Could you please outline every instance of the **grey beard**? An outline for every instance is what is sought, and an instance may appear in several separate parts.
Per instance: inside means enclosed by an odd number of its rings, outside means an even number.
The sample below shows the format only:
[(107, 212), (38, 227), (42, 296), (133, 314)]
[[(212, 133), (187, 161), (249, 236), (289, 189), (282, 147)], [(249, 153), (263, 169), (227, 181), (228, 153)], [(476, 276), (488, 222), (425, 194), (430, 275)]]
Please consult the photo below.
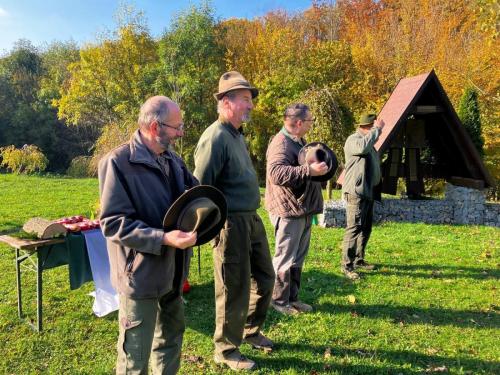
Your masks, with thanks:
[(248, 112), (248, 114), (243, 115), (241, 120), (243, 121), (241, 122), (249, 122), (251, 120), (251, 116)]
[(156, 135), (155, 140), (158, 144), (159, 145), (166, 151), (171, 151), (172, 147), (172, 146), (168, 140), (166, 144), (165, 144), (158, 135), (157, 137)]

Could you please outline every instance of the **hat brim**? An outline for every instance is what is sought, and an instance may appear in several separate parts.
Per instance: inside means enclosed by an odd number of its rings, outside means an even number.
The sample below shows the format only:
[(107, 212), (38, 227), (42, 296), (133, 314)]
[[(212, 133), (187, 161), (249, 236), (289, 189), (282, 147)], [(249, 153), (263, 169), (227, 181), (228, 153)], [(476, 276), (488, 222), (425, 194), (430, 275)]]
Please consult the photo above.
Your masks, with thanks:
[(326, 174), (319, 176), (315, 176), (311, 177), (312, 181), (322, 182), (327, 181), (333, 177), (338, 167), (338, 162), (337, 158), (335, 154), (326, 144), (319, 142), (313, 142), (304, 146), (299, 152), (298, 157), (298, 161), (300, 165), (306, 164), (306, 159), (305, 161), (306, 154), (309, 149), (320, 145), (323, 150), (328, 153), (331, 162), (330, 163), (328, 172)]
[(373, 125), (374, 123), (374, 121), (366, 123), (360, 123), (355, 126), (364, 126)]
[(208, 198), (214, 202), (219, 209), (221, 216), (219, 222), (207, 232), (197, 238), (195, 246), (201, 245), (206, 243), (213, 239), (220, 231), (224, 225), (227, 217), (227, 203), (222, 192), (210, 185), (198, 185), (184, 192), (170, 207), (164, 217), (163, 226), (165, 231), (169, 231), (177, 229), (177, 219), (187, 203), (198, 198)]
[(216, 100), (220, 100), (228, 93), (232, 91), (243, 89), (250, 90), (252, 95), (252, 99), (254, 99), (258, 96), (259, 92), (257, 88), (242, 85), (238, 85), (233, 87), (228, 90), (213, 94)]

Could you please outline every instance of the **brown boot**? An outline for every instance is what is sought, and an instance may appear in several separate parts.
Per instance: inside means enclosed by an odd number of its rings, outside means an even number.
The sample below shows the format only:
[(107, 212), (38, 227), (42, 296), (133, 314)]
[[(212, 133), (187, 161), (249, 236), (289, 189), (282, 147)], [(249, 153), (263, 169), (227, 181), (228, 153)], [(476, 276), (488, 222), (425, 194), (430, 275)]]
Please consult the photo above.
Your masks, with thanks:
[(277, 311), (283, 314), (288, 315), (294, 315), (299, 314), (299, 311), (291, 305), (290, 304), (282, 305), (271, 303), (271, 306)]
[(223, 364), (227, 365), (231, 369), (237, 371), (253, 371), (256, 367), (256, 363), (252, 360), (247, 358), (241, 354), (239, 350), (235, 350), (229, 354), (225, 355), (219, 354), (215, 354), (214, 359), (215, 363), (219, 364)]
[(341, 270), (345, 277), (351, 280), (356, 280), (360, 279), (360, 275), (356, 272), (355, 272), (353, 268), (345, 268), (343, 266)]
[(312, 306), (300, 301), (293, 301), (295, 302), (290, 302), (290, 305), (297, 310), (302, 313), (306, 313), (314, 311), (313, 310)]
[(261, 349), (268, 352), (273, 350), (273, 345), (274, 345), (272, 341), (261, 333), (260, 331), (258, 334), (250, 336), (244, 337), (243, 342), (247, 343), (256, 349)]

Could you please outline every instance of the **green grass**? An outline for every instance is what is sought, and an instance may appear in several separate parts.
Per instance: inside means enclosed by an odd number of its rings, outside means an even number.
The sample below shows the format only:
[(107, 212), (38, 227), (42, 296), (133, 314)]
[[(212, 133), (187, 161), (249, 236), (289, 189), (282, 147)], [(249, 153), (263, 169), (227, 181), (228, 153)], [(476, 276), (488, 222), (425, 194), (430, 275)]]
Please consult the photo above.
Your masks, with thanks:
[[(350, 282), (342, 278), (339, 269), (342, 229), (314, 228), (311, 248), (305, 265), (301, 298), (315, 307), (315, 313), (292, 317), (282, 316), (271, 310), (263, 331), (276, 342), (276, 350), (272, 354), (257, 353), (244, 344), (241, 351), (259, 362), (261, 374), (316, 374), (320, 373), (367, 374), (411, 374), (436, 372), (444, 366), (450, 374), (500, 374), (500, 327), (498, 286), (500, 229), (475, 226), (456, 226), (390, 223), (375, 227), (367, 251), (367, 259), (381, 266), (379, 270), (369, 273), (359, 282)], [(17, 317), (14, 252), (6, 246), (0, 244), (0, 373), (15, 374), (108, 374), (113, 373), (117, 332), (116, 312), (100, 319), (92, 315), (92, 282), (73, 292), (69, 288), (67, 265), (44, 272), (44, 332), (37, 334)], [(93, 179), (46, 178), (0, 175), (0, 232), (16, 231), (28, 218), (35, 216), (54, 218), (90, 212), (98, 196), (98, 183)], [(198, 277), (194, 258), (190, 279), (194, 289), (187, 295), (186, 316), (187, 326), (183, 349), (182, 374), (231, 373), (212, 362), (214, 319), (214, 307), (211, 250), (205, 246), (202, 250), (202, 274)], [(35, 278), (26, 276), (24, 280), (26, 310), (33, 315), (35, 305), (27, 301), (34, 296)], [(261, 209), (272, 249), (274, 240), (266, 213)]]

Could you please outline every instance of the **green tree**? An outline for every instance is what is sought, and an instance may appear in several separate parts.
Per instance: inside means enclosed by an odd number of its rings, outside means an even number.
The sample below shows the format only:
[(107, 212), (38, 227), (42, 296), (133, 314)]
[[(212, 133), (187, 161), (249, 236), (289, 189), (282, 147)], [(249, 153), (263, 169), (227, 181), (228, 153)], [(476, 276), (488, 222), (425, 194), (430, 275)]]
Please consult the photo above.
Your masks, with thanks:
[(186, 11), (179, 14), (173, 21), (170, 29), (165, 32), (159, 44), (159, 52), (161, 63), (161, 67), (156, 84), (159, 92), (163, 92), (177, 102), (183, 110), (186, 134), (182, 141), (180, 152), (190, 166), (193, 162), (193, 151), (199, 137), (205, 128), (216, 119), (216, 103), (212, 95), (216, 89), (218, 80), (224, 69), (224, 49), (218, 42), (221, 30), (217, 27), (217, 23), (211, 5), (207, 2), (197, 7), (193, 6)]
[(458, 110), (458, 114), (471, 139), (481, 156), (484, 156), (483, 144), (484, 146), (484, 140), (482, 134), (480, 114), (478, 99), (478, 92), (473, 88), (469, 87), (465, 89), (460, 101)]

